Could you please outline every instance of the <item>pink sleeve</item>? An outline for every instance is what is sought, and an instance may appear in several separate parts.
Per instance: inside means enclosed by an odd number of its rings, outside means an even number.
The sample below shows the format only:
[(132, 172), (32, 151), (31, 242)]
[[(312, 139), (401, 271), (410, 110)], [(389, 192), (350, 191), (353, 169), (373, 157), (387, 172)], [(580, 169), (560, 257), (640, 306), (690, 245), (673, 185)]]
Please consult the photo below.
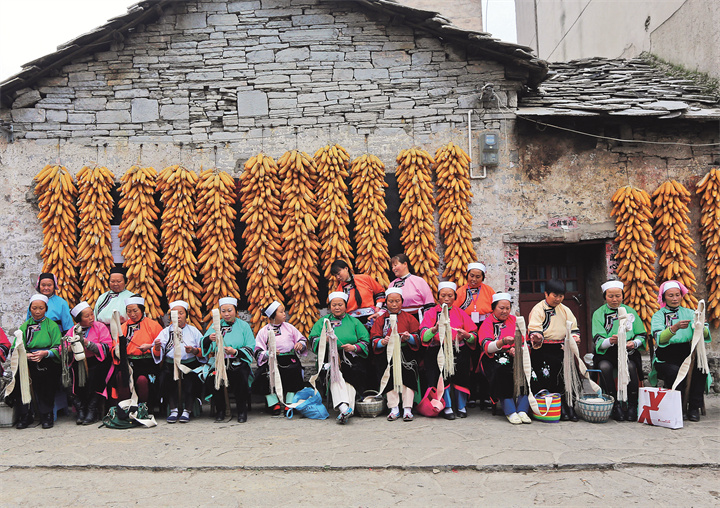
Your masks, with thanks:
[(435, 303), (431, 288), (430, 287), (425, 280), (420, 277), (417, 277), (417, 283), (416, 285), (417, 291), (422, 300), (421, 304), (425, 305), (426, 304)]
[(113, 341), (111, 336), (109, 330), (106, 325), (98, 322), (94, 322), (93, 329), (97, 336), (97, 340), (94, 341), (100, 343), (111, 346)]

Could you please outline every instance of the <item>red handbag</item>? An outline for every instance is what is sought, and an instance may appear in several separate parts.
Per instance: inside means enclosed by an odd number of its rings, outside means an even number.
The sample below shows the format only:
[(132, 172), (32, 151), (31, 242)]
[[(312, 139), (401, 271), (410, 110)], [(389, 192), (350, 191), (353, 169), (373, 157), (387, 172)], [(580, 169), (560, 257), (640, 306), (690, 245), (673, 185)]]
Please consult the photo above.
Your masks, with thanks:
[(416, 408), (417, 412), (422, 415), (428, 417), (436, 417), (445, 407), (445, 403), (443, 397), (444, 390), (445, 388), (442, 376), (440, 374), (437, 387), (429, 387), (421, 401), (418, 404)]

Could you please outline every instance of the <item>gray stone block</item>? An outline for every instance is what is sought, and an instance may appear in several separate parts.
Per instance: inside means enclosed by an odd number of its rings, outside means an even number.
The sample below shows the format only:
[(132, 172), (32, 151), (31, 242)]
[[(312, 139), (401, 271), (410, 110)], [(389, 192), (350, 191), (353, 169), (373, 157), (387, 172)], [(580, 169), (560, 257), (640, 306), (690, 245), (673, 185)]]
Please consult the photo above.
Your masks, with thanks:
[(238, 18), (236, 14), (215, 14), (213, 15), (209, 15), (207, 19), (207, 23), (212, 26), (219, 25), (224, 25), (235, 26), (238, 22)]
[(107, 110), (105, 111), (99, 111), (96, 115), (98, 124), (123, 123), (129, 123), (131, 119), (130, 113), (126, 110)]
[(354, 74), (355, 79), (362, 80), (385, 79), (389, 78), (389, 74), (388, 69), (355, 69)]
[(375, 67), (391, 68), (399, 66), (407, 66), (411, 64), (411, 57), (406, 51), (377, 51), (372, 53), (372, 62)]
[(189, 120), (189, 109), (188, 105), (176, 104), (168, 104), (160, 107), (160, 117), (165, 120)]
[(292, 48), (284, 49), (277, 52), (275, 56), (275, 62), (290, 62), (303, 61), (308, 59), (310, 55), (310, 50), (306, 47), (294, 47)]
[(106, 106), (107, 100), (106, 98), (80, 98), (75, 100), (74, 104), (75, 108), (75, 111), (95, 111), (104, 110)]
[(187, 14), (181, 14), (177, 16), (176, 29), (182, 30), (185, 29), (194, 29), (205, 28), (207, 25), (207, 19), (206, 14), (202, 13), (191, 13)]
[(246, 55), (246, 59), (248, 63), (269, 63), (274, 62), (274, 51), (270, 49), (265, 50), (253, 51), (248, 51)]
[(309, 15), (300, 15), (292, 16), (292, 26), (313, 26), (327, 24), (335, 24), (335, 19), (332, 15), (328, 14), (313, 14)]
[(93, 81), (97, 78), (94, 72), (89, 72), (85, 71), (83, 72), (73, 72), (69, 73), (68, 78), (70, 83), (85, 82), (89, 81)]
[(313, 29), (311, 28), (302, 30), (300, 29), (291, 30), (281, 33), (280, 36), (281, 41), (290, 43), (295, 42), (319, 42), (317, 41), (329, 42), (337, 40), (338, 32), (335, 28)]
[(298, 99), (269, 99), (269, 107), (271, 110), (280, 109), (293, 109), (297, 107), (298, 103)]
[(71, 124), (91, 124), (95, 123), (95, 113), (68, 113), (68, 117), (67, 121)]
[(236, 1), (228, 3), (228, 12), (235, 13), (245, 11), (252, 11), (258, 9), (260, 9), (261, 5), (260, 1)]
[(46, 110), (46, 117), (48, 122), (66, 122), (68, 117), (67, 111), (61, 110)]
[(324, 92), (320, 92), (318, 93), (298, 94), (298, 104), (316, 103), (321, 102), (326, 100), (326, 96)]
[(187, 74), (186, 79), (190, 81), (202, 81), (221, 80), (224, 76), (222, 71), (204, 71), (202, 72), (192, 72)]
[(314, 61), (327, 62), (333, 62), (344, 61), (345, 53), (337, 51), (312, 51), (310, 58), (310, 60)]
[(237, 95), (237, 107), (238, 117), (245, 118), (268, 115), (269, 110), (267, 93), (258, 90), (244, 91), (238, 90)]
[(24, 93), (17, 97), (11, 106), (15, 109), (20, 108), (25, 108), (31, 106), (35, 104), (42, 99), (39, 91), (35, 90), (31, 90)]
[(159, 119), (159, 110), (158, 101), (153, 99), (139, 98), (134, 98), (131, 103), (132, 122), (137, 123), (151, 122)]

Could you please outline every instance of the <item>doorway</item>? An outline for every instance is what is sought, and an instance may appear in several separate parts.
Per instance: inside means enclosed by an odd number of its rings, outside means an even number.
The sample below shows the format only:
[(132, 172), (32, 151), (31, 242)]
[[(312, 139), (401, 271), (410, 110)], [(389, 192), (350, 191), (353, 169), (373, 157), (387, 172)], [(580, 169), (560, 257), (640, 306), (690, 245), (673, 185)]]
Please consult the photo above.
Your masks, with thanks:
[[(545, 283), (550, 279), (559, 279), (565, 283), (566, 291), (563, 303), (571, 310), (576, 317), (581, 336), (579, 347), (581, 357), (594, 350), (591, 334), (591, 324), (592, 312), (602, 304), (602, 295), (596, 295), (599, 291), (599, 284), (605, 281), (606, 273), (605, 253), (604, 242), (589, 242), (572, 244), (536, 244), (519, 246), (520, 313), (527, 318), (535, 304), (544, 299)], [(587, 296), (589, 288), (591, 295)]]

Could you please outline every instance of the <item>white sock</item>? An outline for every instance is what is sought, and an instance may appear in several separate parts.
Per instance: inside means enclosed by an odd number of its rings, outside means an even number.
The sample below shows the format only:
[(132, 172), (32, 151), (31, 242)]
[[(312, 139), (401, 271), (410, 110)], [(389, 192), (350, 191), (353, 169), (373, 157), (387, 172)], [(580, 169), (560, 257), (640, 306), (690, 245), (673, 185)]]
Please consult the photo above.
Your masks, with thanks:
[(341, 403), (339, 407), (340, 412), (342, 413), (346, 412), (349, 406), (345, 403)]
[(184, 410), (183, 411), (183, 415), (187, 415), (188, 416), (190, 415), (190, 411), (186, 409)]
[(466, 413), (466, 409), (464, 408), (462, 409), (458, 409), (458, 412), (465, 413)]
[(394, 415), (399, 415), (400, 411), (398, 406), (395, 407), (391, 409), (391, 414)]
[(410, 407), (405, 407), (404, 410), (404, 416), (407, 416), (412, 415), (412, 412)]
[(444, 412), (445, 414), (449, 414), (453, 412), (453, 409), (450, 407), (446, 408), (445, 407)]

